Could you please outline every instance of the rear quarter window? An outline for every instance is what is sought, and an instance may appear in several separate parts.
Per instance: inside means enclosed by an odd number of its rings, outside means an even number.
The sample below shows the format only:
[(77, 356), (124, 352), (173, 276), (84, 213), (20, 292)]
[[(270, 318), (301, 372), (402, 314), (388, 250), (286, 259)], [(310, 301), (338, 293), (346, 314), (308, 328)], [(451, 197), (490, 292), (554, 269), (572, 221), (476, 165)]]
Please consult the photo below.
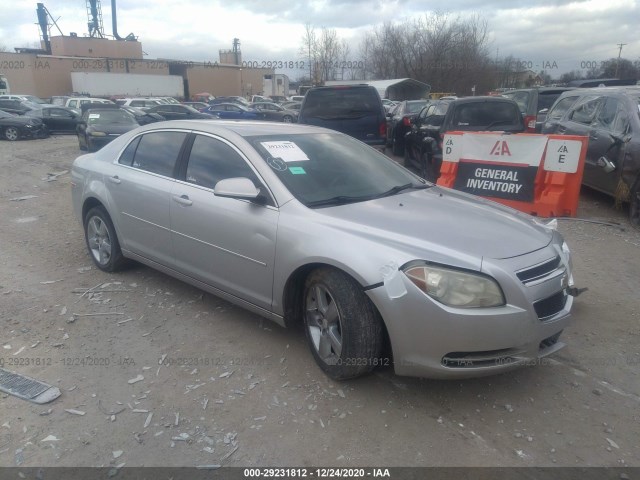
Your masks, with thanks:
[(183, 132), (174, 132), (167, 131), (163, 132), (153, 132), (141, 136), (133, 157), (132, 166), (150, 172), (169, 177), (173, 176), (173, 173), (179, 152), (186, 137), (187, 133)]

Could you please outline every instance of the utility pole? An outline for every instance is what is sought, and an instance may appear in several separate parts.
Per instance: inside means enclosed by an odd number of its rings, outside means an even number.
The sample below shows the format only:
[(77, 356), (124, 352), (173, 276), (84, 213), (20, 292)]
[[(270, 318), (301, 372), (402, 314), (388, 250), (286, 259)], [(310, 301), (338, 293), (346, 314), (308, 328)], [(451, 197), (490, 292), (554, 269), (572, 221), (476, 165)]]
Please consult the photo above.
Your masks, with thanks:
[(615, 77), (618, 78), (619, 65), (621, 56), (621, 53), (623, 46), (627, 45), (623, 43), (618, 44), (616, 45), (619, 46), (619, 54), (617, 59), (616, 66)]

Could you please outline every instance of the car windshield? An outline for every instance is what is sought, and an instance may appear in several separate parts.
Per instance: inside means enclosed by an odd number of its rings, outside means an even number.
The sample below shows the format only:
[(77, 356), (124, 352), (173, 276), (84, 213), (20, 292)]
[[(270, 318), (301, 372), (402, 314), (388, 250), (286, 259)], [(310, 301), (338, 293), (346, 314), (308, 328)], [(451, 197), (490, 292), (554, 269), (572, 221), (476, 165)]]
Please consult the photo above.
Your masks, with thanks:
[(311, 208), (323, 207), (365, 201), (390, 195), (411, 189), (426, 188), (431, 185), (397, 164), (384, 155), (363, 143), (342, 134), (319, 133), (313, 134), (255, 136), (246, 137), (291, 193), (302, 203)]
[(122, 124), (131, 124), (136, 122), (132, 115), (122, 110), (111, 110), (105, 109), (103, 110), (97, 110), (89, 111), (87, 124), (92, 125)]

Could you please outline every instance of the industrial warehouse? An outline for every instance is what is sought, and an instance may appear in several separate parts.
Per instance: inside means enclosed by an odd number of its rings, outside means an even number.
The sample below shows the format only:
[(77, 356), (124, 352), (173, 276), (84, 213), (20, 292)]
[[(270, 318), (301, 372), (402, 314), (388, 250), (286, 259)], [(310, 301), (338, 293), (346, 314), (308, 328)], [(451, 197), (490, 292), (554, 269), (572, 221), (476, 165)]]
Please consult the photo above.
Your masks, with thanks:
[[(66, 95), (73, 93), (94, 96), (114, 97), (121, 96), (173, 96), (187, 100), (199, 92), (208, 92), (215, 96), (266, 94), (270, 95), (288, 95), (289, 83), (286, 75), (276, 74), (273, 68), (256, 68), (254, 63), (243, 63), (239, 40), (234, 38), (232, 50), (219, 50), (219, 58), (211, 61), (196, 62), (185, 59), (152, 59), (144, 58), (142, 42), (132, 33), (122, 37), (118, 33), (116, 0), (111, 0), (113, 38), (108, 38), (104, 31), (100, 0), (87, 0), (88, 33), (82, 35), (72, 31), (66, 36), (43, 3), (38, 3), (36, 12), (40, 33), (41, 48), (15, 48), (15, 52), (0, 52), (0, 73), (6, 77), (12, 93), (19, 94), (27, 93), (43, 98)], [(103, 85), (113, 85), (113, 80), (99, 81), (95, 91), (76, 91), (72, 81), (72, 73), (100, 74), (102, 79), (109, 78), (103, 74), (128, 75), (130, 88), (126, 91), (104, 90)], [(180, 85), (179, 92), (172, 88), (168, 91), (158, 91), (159, 85), (176, 85), (176, 81)], [(265, 92), (265, 85), (271, 90)], [(52, 35), (52, 30), (59, 34)]]

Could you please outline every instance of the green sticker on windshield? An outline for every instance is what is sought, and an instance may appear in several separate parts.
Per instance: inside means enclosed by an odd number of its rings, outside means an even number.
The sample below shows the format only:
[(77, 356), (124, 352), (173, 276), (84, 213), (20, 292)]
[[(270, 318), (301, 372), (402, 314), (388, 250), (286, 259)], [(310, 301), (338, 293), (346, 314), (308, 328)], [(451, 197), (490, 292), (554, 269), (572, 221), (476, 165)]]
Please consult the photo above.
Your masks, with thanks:
[(290, 172), (295, 175), (302, 174), (306, 174), (306, 173), (303, 167), (289, 167)]

